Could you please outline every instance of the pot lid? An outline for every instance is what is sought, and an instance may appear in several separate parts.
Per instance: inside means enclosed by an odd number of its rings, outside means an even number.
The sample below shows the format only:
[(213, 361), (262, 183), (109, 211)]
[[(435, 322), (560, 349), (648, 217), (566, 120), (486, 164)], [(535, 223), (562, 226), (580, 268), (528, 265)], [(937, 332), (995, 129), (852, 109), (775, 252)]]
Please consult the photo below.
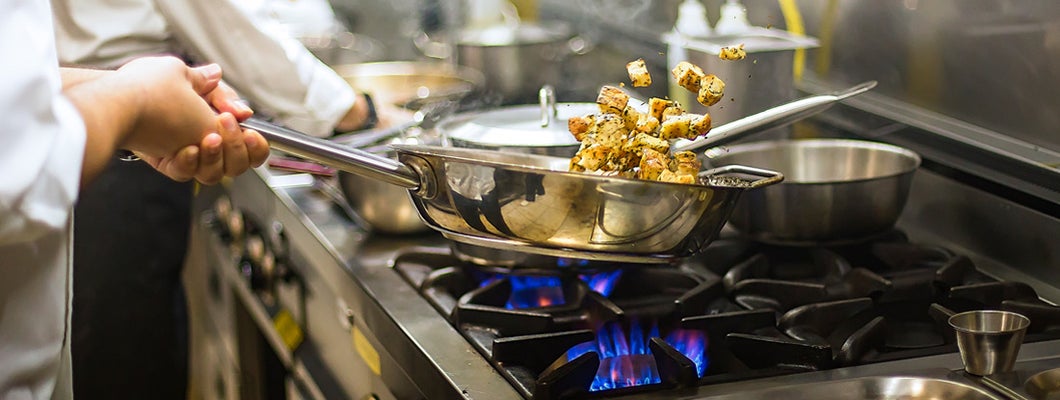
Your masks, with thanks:
[[(483, 146), (508, 147), (551, 146), (574, 146), (580, 144), (568, 130), (567, 121), (571, 117), (584, 115), (596, 112), (599, 107), (594, 103), (558, 103), (552, 112), (542, 115), (542, 107), (538, 105), (530, 105), (505, 107), (487, 111), (455, 116), (439, 124), (439, 130), (450, 139)], [(552, 115), (547, 124), (542, 123), (547, 115)]]
[(465, 30), (461, 32), (459, 44), (478, 46), (502, 46), (547, 43), (569, 39), (569, 29), (563, 24), (556, 24), (542, 25), (526, 23), (501, 24), (483, 28)]

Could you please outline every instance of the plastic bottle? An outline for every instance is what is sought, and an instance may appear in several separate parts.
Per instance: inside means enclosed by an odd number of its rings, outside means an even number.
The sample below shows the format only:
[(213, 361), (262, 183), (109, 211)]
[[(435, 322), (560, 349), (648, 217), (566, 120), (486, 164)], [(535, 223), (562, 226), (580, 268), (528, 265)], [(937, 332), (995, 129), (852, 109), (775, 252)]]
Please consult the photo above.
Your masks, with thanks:
[(752, 28), (747, 16), (746, 9), (739, 0), (728, 0), (720, 7), (720, 18), (714, 28), (715, 33), (722, 36), (737, 35), (745, 33)]

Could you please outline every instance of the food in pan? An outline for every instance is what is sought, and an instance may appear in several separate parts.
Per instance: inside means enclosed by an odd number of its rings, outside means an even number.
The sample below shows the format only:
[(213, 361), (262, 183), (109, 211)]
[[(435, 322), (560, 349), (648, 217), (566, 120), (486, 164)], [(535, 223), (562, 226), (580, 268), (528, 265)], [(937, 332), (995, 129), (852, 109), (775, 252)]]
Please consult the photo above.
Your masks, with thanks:
[(719, 53), (719, 58), (723, 60), (743, 60), (746, 56), (746, 52), (744, 49), (744, 44), (738, 44), (740, 45), (732, 46), (722, 47)]
[(643, 59), (638, 59), (627, 64), (626, 68), (633, 86), (636, 87), (646, 87), (651, 85), (652, 81), (649, 73)]

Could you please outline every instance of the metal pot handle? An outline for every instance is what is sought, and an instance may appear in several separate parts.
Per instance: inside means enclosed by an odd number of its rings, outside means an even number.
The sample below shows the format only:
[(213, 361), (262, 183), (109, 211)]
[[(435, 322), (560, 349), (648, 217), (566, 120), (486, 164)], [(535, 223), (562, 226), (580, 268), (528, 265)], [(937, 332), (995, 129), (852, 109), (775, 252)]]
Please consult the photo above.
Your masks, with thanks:
[(709, 146), (714, 147), (724, 145), (741, 138), (747, 133), (758, 132), (792, 123), (824, 111), (836, 103), (849, 97), (863, 93), (875, 87), (878, 83), (873, 80), (862, 83), (841, 91), (807, 97), (766, 110), (728, 123), (710, 130), (706, 136), (693, 141), (681, 140), (674, 147), (675, 151), (690, 151)]
[(550, 85), (546, 84), (539, 91), (539, 97), (541, 116), (541, 128), (549, 127), (553, 121), (558, 115), (558, 110), (554, 88)]
[(751, 182), (749, 188), (759, 188), (782, 182), (785, 176), (779, 172), (771, 170), (739, 165), (727, 165), (702, 171), (698, 175), (701, 177), (713, 176), (733, 173), (737, 173), (763, 177), (763, 179), (759, 179)]
[(348, 172), (379, 180), (413, 190), (418, 190), (422, 185), (421, 176), (410, 167), (400, 162), (318, 138), (256, 118), (250, 118), (241, 123), (242, 127), (257, 130), (269, 142), (270, 147)]

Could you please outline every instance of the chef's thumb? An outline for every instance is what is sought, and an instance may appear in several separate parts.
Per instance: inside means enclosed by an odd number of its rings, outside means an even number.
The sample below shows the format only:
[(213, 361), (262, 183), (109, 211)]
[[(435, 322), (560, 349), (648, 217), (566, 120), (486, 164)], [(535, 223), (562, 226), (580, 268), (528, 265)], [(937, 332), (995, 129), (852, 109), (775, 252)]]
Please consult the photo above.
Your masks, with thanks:
[(189, 75), (193, 88), (198, 94), (204, 96), (216, 89), (221, 79), (222, 73), (221, 67), (217, 64), (208, 64), (200, 67), (191, 68)]

